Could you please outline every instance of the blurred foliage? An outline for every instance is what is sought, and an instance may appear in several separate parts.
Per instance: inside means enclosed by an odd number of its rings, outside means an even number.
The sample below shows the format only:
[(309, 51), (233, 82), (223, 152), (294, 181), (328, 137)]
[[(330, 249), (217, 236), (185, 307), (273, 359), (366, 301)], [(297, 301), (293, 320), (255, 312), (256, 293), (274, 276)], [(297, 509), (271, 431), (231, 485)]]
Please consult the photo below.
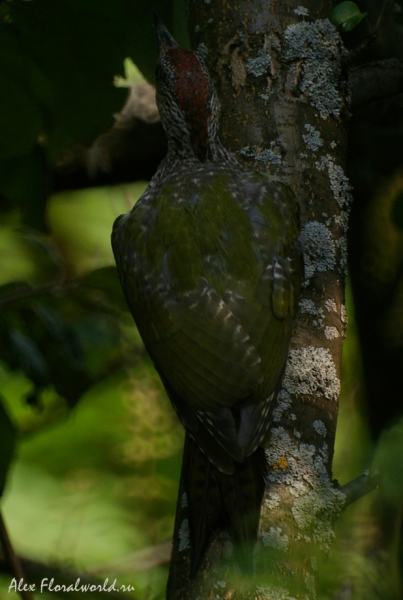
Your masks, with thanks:
[(123, 75), (123, 60), (130, 56), (148, 79), (153, 80), (156, 52), (151, 23), (153, 12), (157, 13), (179, 40), (186, 43), (184, 20), (184, 3), (180, 0), (152, 0), (137, 2), (126, 0), (95, 0), (83, 2), (78, 0), (36, 0), (30, 2), (16, 0), (0, 3), (0, 86), (8, 92), (0, 97), (0, 193), (7, 204), (20, 207), (23, 225), (46, 230), (44, 215), (51, 184), (49, 170), (51, 164), (58, 160), (66, 149), (77, 144), (89, 144), (112, 125), (114, 113), (121, 109), (126, 95), (124, 88), (111, 85), (115, 76)]
[[(119, 285), (110, 244), (110, 234), (114, 218), (131, 208), (144, 189), (144, 183), (52, 195), (52, 169), (72, 147), (90, 144), (113, 124), (113, 115), (124, 106), (128, 86), (142, 78), (134, 63), (152, 81), (157, 53), (151, 24), (154, 11), (185, 44), (184, 3), (179, 0), (151, 0), (133, 3), (129, 0), (97, 0), (84, 3), (78, 0), (18, 0), (0, 3), (0, 81), (3, 91), (0, 102), (0, 383), (0, 493), (16, 447), (18, 456), (8, 475), (2, 507), (16, 552), (47, 564), (55, 562), (85, 570), (117, 560), (143, 548), (170, 539), (180, 461), (182, 431), (171, 410), (130, 317)], [(135, 563), (125, 579), (144, 597), (159, 596), (166, 580), (165, 567), (141, 573)], [(7, 593), (10, 578), (4, 575), (0, 596)], [(143, 423), (144, 397), (149, 410)]]
[[(1, 447), (0, 478), (4, 476), (12, 452), (15, 434), (19, 435), (18, 458), (10, 472), (3, 505), (3, 512), (17, 552), (43, 562), (68, 564), (84, 571), (127, 556), (143, 548), (170, 539), (173, 523), (183, 434), (129, 316), (117, 277), (110, 245), (110, 231), (114, 218), (132, 206), (145, 187), (143, 183), (60, 194), (48, 198), (47, 217), (51, 234), (13, 232), (12, 223), (4, 228), (9, 232), (7, 254), (10, 280), (13, 272), (26, 280), (4, 283), (0, 288), (2, 335), (0, 347), (0, 385), (3, 395), (0, 414)], [(143, 597), (152, 597), (162, 591), (166, 577), (165, 567), (137, 573), (135, 564), (127, 574), (119, 575), (119, 583), (132, 584)], [(11, 578), (3, 577), (3, 589), (5, 594)]]

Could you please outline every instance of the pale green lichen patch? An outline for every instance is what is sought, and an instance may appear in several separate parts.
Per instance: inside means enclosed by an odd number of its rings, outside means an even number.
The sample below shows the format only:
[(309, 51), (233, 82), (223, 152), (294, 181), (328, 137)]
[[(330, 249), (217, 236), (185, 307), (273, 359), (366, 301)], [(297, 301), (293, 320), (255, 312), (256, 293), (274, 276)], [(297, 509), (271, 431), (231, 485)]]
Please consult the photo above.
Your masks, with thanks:
[(219, 580), (214, 583), (214, 587), (218, 588), (219, 589), (225, 589), (226, 587), (226, 582), (222, 580)]
[(286, 29), (284, 35), (287, 46), (285, 56), (286, 60), (298, 62), (302, 61), (302, 70), (298, 88), (309, 100), (310, 104), (318, 110), (322, 119), (332, 116), (338, 117), (342, 106), (342, 99), (339, 93), (339, 88), (341, 72), (340, 55), (342, 46), (340, 37), (336, 29), (328, 20), (324, 19), (311, 23), (304, 21), (289, 25)]
[(179, 534), (179, 551), (183, 551), (189, 548), (190, 546), (189, 527), (189, 523), (188, 519), (184, 519), (179, 529), (178, 536)]
[(306, 573), (304, 578), (304, 582), (306, 587), (309, 592), (315, 595), (315, 578), (311, 573), (307, 572)]
[(295, 597), (292, 597), (287, 589), (271, 586), (256, 586), (256, 600), (296, 600)]
[(323, 141), (318, 130), (316, 130), (313, 126), (309, 124), (304, 124), (304, 128), (307, 132), (306, 134), (302, 134), (302, 137), (306, 145), (312, 152), (316, 152), (319, 148), (323, 146)]
[(327, 348), (316, 348), (312, 346), (308, 346), (297, 350), (290, 350), (287, 363), (283, 384), (285, 389), (291, 394), (324, 396), (327, 400), (337, 400), (340, 392), (340, 381), (337, 375), (332, 356)]
[(315, 420), (313, 423), (313, 427), (318, 434), (324, 437), (326, 436), (327, 430), (325, 424), (320, 420)]
[(187, 495), (186, 493), (183, 493), (181, 500), (181, 508), (186, 508), (188, 506)]
[(292, 513), (299, 528), (308, 530), (313, 541), (321, 546), (323, 550), (328, 550), (334, 535), (331, 525), (344, 507), (345, 495), (333, 487), (326, 470), (324, 458), (314, 453), (311, 449), (307, 452), (301, 452), (302, 461), (298, 468), (304, 472), (305, 492), (293, 501)]
[(275, 492), (270, 492), (268, 496), (265, 500), (265, 504), (269, 510), (272, 510), (278, 507), (280, 504), (281, 499), (279, 495)]
[(311, 315), (315, 317), (312, 321), (313, 325), (320, 328), (323, 327), (324, 321), (324, 315), (322, 307), (317, 307), (313, 301), (309, 299), (302, 299), (299, 303), (299, 308), (302, 314), (306, 313)]
[(246, 61), (246, 68), (247, 72), (255, 77), (260, 77), (266, 74), (270, 68), (271, 60), (270, 56), (265, 48), (261, 48), (258, 52), (258, 56), (255, 58), (251, 58)]
[[(326, 469), (326, 465), (329, 459), (326, 443), (318, 450), (312, 444), (295, 443), (281, 426), (272, 430), (272, 438), (270, 447), (266, 451), (268, 464), (272, 466), (268, 479), (274, 483), (286, 484), (291, 494), (294, 498), (291, 510), (298, 528), (302, 530), (300, 539), (307, 542), (311, 540), (317, 544), (323, 549), (328, 550), (334, 535), (331, 525), (342, 509), (345, 501), (345, 495), (333, 487)], [(278, 465), (284, 465), (281, 469)]]
[(311, 221), (306, 224), (301, 233), (300, 239), (301, 239), (304, 255), (305, 275), (308, 280), (314, 275), (315, 271), (324, 272), (334, 269), (336, 265), (336, 247), (330, 230), (323, 224), (316, 221)]
[(280, 527), (270, 527), (268, 531), (262, 532), (261, 537), (262, 542), (264, 546), (273, 548), (277, 550), (286, 551), (288, 550), (289, 542), (288, 536), (286, 535)]
[[(298, 497), (306, 492), (306, 486), (303, 480), (299, 467), (300, 451), (283, 427), (272, 428), (271, 435), (270, 445), (266, 452), (267, 462), (272, 468), (267, 478), (273, 483), (286, 484), (292, 496)], [(307, 450), (303, 444), (301, 446), (303, 453)], [(312, 452), (316, 452), (314, 446), (311, 446)]]

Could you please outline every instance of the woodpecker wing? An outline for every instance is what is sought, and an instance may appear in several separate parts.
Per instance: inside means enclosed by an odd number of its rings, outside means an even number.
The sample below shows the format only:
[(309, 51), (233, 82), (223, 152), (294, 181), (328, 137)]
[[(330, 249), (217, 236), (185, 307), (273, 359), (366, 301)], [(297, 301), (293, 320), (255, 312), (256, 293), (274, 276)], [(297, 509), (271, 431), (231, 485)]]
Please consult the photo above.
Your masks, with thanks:
[(175, 187), (168, 181), (158, 195), (146, 192), (131, 213), (116, 220), (113, 236), (113, 247), (119, 274), (128, 303), (145, 344), (185, 426), (215, 464), (217, 452), (208, 450), (212, 437), (237, 461), (254, 451), (267, 431), (273, 402), (284, 367), (291, 330), (296, 292), (293, 288), (295, 279), (288, 253), (295, 254), (295, 231), (288, 224), (296, 219), (290, 214), (290, 194), (286, 186), (271, 183), (267, 177), (234, 174), (232, 179), (210, 165), (202, 177), (181, 184), (178, 176)]

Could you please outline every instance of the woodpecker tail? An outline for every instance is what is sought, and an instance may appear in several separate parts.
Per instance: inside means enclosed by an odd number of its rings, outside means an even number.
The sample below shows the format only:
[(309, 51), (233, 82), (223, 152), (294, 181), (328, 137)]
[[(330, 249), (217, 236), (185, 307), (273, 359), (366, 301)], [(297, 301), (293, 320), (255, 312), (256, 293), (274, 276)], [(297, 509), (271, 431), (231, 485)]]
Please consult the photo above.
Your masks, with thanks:
[(182, 473), (182, 480), (186, 493), (187, 509), (191, 550), (191, 577), (195, 576), (204, 555), (214, 534), (227, 527), (233, 543), (236, 557), (242, 569), (247, 572), (252, 571), (254, 545), (257, 538), (261, 506), (265, 484), (265, 462), (263, 449), (259, 448), (242, 463), (234, 462), (233, 474), (224, 474), (215, 467), (192, 439), (186, 434)]

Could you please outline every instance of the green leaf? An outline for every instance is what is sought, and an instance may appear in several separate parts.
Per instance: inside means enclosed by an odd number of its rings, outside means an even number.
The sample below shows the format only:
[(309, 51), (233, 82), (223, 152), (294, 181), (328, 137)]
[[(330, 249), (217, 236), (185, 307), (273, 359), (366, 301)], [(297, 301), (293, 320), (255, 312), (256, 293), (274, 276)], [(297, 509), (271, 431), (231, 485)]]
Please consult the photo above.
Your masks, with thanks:
[(9, 331), (9, 335), (14, 361), (14, 365), (22, 369), (29, 379), (31, 379), (37, 388), (41, 387), (47, 384), (49, 380), (49, 374), (46, 362), (39, 348), (33, 340), (19, 330), (14, 329)]
[(4, 488), (7, 474), (9, 466), (14, 454), (16, 439), (16, 431), (4, 407), (0, 396), (0, 496), (2, 495)]
[(331, 12), (329, 16), (329, 21), (341, 30), (341, 31), (346, 32), (350, 31), (356, 27), (368, 13), (366, 12), (362, 13), (356, 3), (350, 1), (346, 1), (337, 5)]
[(32, 310), (35, 320), (35, 328), (33, 332), (37, 343), (45, 359), (50, 379), (57, 393), (66, 399), (70, 406), (74, 406), (83, 394), (90, 386), (91, 382), (86, 370), (83, 358), (82, 346), (76, 331), (62, 316), (44, 304), (32, 303)]

